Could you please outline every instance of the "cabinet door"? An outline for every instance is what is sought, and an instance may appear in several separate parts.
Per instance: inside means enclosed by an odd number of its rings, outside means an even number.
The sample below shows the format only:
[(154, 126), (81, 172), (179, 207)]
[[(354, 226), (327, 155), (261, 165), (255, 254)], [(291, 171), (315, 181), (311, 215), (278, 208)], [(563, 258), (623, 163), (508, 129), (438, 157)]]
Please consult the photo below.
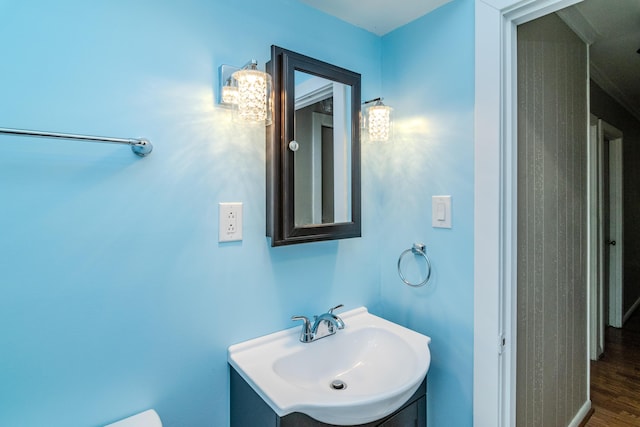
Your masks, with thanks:
[(426, 425), (425, 418), (426, 397), (422, 397), (404, 409), (377, 426), (380, 427), (420, 427)]

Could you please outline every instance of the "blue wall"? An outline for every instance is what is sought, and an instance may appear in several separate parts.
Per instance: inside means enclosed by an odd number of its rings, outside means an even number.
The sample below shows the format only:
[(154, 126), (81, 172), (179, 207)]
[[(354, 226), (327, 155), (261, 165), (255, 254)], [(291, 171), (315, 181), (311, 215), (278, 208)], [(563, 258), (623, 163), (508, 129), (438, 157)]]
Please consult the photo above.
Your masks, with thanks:
[[(379, 159), (381, 184), (378, 196), (382, 201), (379, 208), (385, 225), (380, 231), (384, 243), (381, 253), (381, 281), (382, 311), (386, 317), (432, 337), (432, 362), (429, 374), (428, 426), (472, 426), (473, 380), (473, 195), (474, 173), (473, 157), (474, 63), (474, 5), (472, 0), (459, 0), (448, 4), (425, 16), (383, 37), (383, 94), (388, 104), (393, 106), (396, 119), (395, 142), (376, 155)], [(427, 288), (412, 289), (399, 283), (394, 261), (402, 250), (410, 247), (413, 242), (424, 242), (434, 267), (431, 283)], [(431, 199), (432, 195), (452, 195), (452, 229), (431, 228)], [(415, 283), (425, 276), (419, 262), (405, 262), (406, 273)]]
[[(434, 337), (429, 402), (431, 423), (452, 415), (471, 425), (472, 302), (472, 0), (458, 0), (382, 39), (291, 0), (188, 1), (64, 0), (0, 3), (0, 126), (115, 136), (148, 136), (156, 149), (147, 159), (135, 158), (126, 147), (0, 136), (0, 426), (98, 426), (154, 406), (167, 426), (223, 426), (228, 424), (228, 377), (225, 350), (230, 344), (290, 326), (290, 314), (314, 314), (340, 302), (351, 308), (361, 306)], [(384, 95), (399, 117), (396, 145), (363, 147), (363, 238), (271, 249), (264, 235), (264, 129), (233, 125), (227, 111), (216, 107), (217, 67), (224, 63), (239, 65), (254, 57), (264, 65), (272, 43), (363, 73), (363, 99)], [(394, 269), (398, 253), (415, 240), (426, 240), (435, 265), (434, 287), (415, 291), (400, 285)], [(244, 240), (240, 243), (217, 244), (218, 202), (244, 201)], [(430, 195), (444, 193), (454, 195), (454, 230), (430, 229)], [(404, 72), (423, 77), (417, 88), (405, 82)]]

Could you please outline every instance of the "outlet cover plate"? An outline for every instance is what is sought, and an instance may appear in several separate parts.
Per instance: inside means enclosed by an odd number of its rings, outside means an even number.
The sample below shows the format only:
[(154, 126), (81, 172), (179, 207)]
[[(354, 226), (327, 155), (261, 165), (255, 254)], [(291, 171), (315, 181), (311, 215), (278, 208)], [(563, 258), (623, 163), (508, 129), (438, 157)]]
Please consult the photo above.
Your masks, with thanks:
[(223, 242), (242, 241), (243, 210), (243, 206), (242, 202), (221, 202), (219, 205), (219, 242)]

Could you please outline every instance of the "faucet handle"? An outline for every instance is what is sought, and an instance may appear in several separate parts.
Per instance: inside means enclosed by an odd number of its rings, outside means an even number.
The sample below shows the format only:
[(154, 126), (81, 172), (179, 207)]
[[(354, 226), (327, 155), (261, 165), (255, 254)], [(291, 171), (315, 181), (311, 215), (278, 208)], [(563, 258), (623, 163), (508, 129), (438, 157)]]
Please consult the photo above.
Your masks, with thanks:
[(303, 321), (305, 327), (310, 324), (310, 323), (309, 319), (305, 316), (299, 315), (295, 315), (291, 317), (291, 319), (292, 321), (301, 320)]
[(300, 337), (300, 342), (311, 342), (313, 339), (312, 327), (309, 319), (305, 316), (296, 315), (291, 317), (291, 321), (302, 320), (303, 324), (302, 331)]
[(333, 311), (341, 308), (345, 306), (342, 304), (340, 304), (328, 310), (328, 313), (333, 314)]
[[(341, 308), (345, 305), (341, 304), (340, 304), (328, 310), (328, 313), (332, 315), (334, 318), (336, 322), (335, 326), (339, 329), (343, 329), (345, 325), (341, 318), (333, 313), (333, 311)], [(328, 323), (328, 328), (331, 333), (334, 333), (335, 329), (334, 328), (334, 324), (332, 323)]]

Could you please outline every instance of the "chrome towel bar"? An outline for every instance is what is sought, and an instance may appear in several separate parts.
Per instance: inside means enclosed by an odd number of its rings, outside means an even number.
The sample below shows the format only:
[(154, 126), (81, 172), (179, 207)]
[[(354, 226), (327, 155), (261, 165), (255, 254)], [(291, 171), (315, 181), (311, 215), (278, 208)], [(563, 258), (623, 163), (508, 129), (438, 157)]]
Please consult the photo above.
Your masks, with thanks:
[(0, 128), (0, 135), (28, 136), (33, 137), (76, 140), (84, 141), (97, 142), (116, 144), (126, 144), (130, 146), (133, 153), (141, 157), (145, 157), (152, 152), (153, 147), (150, 141), (144, 138), (122, 138), (104, 137), (84, 135), (51, 132), (27, 130), (3, 128)]

